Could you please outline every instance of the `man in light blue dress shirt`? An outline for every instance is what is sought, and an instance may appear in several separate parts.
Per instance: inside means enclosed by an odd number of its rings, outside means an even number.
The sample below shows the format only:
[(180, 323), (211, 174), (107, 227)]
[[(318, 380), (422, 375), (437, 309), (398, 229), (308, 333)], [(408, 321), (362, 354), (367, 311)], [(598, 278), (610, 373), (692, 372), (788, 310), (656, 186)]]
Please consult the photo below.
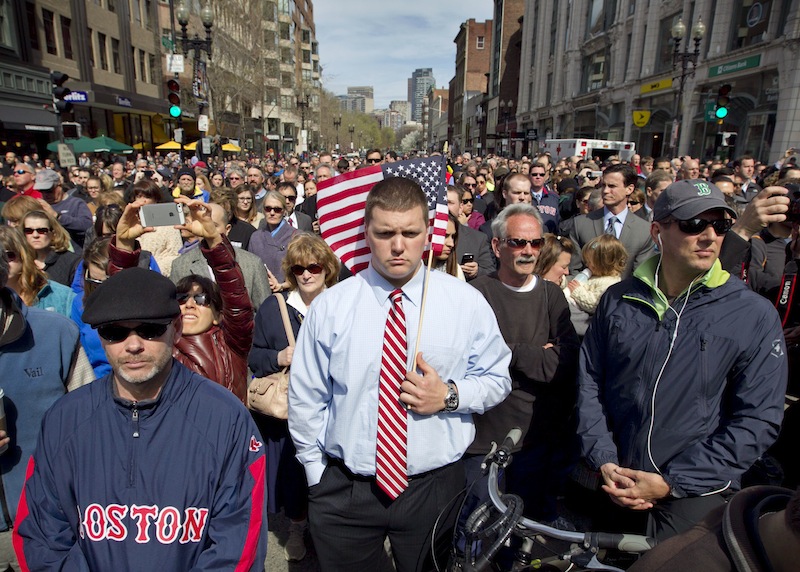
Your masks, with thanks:
[[(372, 254), (369, 268), (323, 293), (314, 301), (299, 333), (293, 360), (289, 397), (289, 428), (309, 483), (309, 525), (323, 571), (371, 569), (379, 559), (388, 536), (398, 572), (422, 569), (429, 551), (429, 536), (437, 516), (463, 487), (464, 474), (460, 459), (475, 435), (472, 413), (483, 413), (503, 400), (512, 389), (508, 371), (510, 357), (493, 312), (481, 294), (465, 283), (440, 271), (426, 272), (421, 260), (427, 238), (428, 208), (425, 195), (415, 182), (399, 177), (382, 180), (370, 191), (365, 210), (366, 238)], [(401, 288), (407, 335), (408, 372), (402, 383), (400, 401), (407, 407), (407, 488), (393, 501), (375, 483), (379, 380), (384, 329), (391, 305), (390, 292)], [(410, 365), (417, 338), (425, 280), (429, 282), (416, 366)], [(452, 526), (454, 512), (439, 527)]]

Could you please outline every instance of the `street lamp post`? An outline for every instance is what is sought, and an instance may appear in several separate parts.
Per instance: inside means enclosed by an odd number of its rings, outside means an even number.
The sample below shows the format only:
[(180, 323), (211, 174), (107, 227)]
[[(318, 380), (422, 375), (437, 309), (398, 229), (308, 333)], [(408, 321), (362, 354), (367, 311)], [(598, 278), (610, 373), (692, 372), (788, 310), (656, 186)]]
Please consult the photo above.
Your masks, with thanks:
[(506, 101), (505, 103), (502, 99), (499, 104), (501, 115), (504, 120), (505, 124), (505, 129), (503, 135), (505, 142), (505, 152), (507, 155), (509, 150), (510, 144), (510, 135), (508, 129), (508, 125), (509, 119), (512, 113), (513, 105), (513, 100)]
[(301, 153), (305, 153), (307, 150), (305, 126), (305, 110), (309, 108), (310, 102), (310, 96), (311, 95), (307, 94), (303, 97), (298, 97), (296, 101), (297, 107), (301, 113), (301, 130), (300, 134), (301, 142)]
[(683, 98), (686, 79), (694, 76), (700, 52), (700, 44), (707, 30), (700, 17), (691, 31), (694, 48), (692, 52), (680, 52), (680, 45), (686, 33), (686, 27), (681, 18), (671, 28), (671, 35), (674, 41), (674, 48), (672, 62), (674, 71), (680, 69), (678, 94), (676, 95), (671, 144), (673, 158), (678, 155), (679, 133), (683, 117)]
[[(197, 77), (197, 64), (201, 58), (201, 52), (206, 52), (208, 60), (212, 60), (212, 39), (211, 30), (213, 26), (214, 16), (210, 3), (206, 3), (200, 12), (200, 17), (207, 36), (202, 40), (196, 33), (193, 38), (189, 38), (187, 28), (189, 21), (190, 11), (186, 1), (182, 0), (176, 10), (176, 16), (181, 28), (180, 39), (184, 56), (188, 55), (189, 50), (192, 50), (195, 64), (194, 69), (193, 87), (194, 94), (198, 99), (198, 123), (200, 123), (200, 116), (202, 116), (208, 103), (203, 97), (208, 95), (201, 90), (201, 82), (205, 81), (205, 75), (201, 78)], [(201, 140), (198, 150), (199, 157), (203, 158), (202, 141), (205, 135), (205, 130), (200, 130)]]
[(339, 118), (335, 117), (333, 119), (333, 124), (336, 130), (336, 149), (338, 152), (339, 146), (339, 129), (340, 127), (342, 122), (342, 118), (341, 114), (337, 117)]
[(351, 124), (348, 129), (350, 136), (350, 148), (351, 152), (353, 151), (354, 147), (354, 139), (355, 125)]

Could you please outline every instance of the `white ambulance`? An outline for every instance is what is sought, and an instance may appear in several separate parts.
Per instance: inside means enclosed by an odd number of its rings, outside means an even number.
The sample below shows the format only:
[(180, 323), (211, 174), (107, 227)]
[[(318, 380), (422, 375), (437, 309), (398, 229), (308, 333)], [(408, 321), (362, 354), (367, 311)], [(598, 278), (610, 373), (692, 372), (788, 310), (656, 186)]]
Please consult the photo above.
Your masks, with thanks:
[(602, 161), (613, 155), (617, 156), (623, 161), (630, 161), (635, 152), (635, 143), (631, 142), (588, 139), (550, 139), (540, 146), (541, 152), (548, 152), (554, 160), (574, 156), (579, 156), (583, 158), (590, 159), (597, 157)]

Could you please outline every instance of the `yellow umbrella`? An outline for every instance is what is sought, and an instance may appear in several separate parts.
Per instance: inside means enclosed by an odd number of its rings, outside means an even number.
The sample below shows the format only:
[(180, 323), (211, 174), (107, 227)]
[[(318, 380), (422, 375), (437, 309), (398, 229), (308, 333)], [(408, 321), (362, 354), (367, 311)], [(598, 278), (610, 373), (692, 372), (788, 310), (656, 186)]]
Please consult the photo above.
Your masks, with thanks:
[(227, 143), (222, 146), (222, 150), (228, 152), (240, 152), (242, 148), (232, 143)]
[(161, 150), (180, 150), (181, 147), (180, 144), (173, 140), (171, 140), (158, 146), (154, 149)]
[(184, 145), (184, 149), (192, 151), (196, 149), (196, 144), (197, 146), (198, 141), (194, 141), (194, 142)]

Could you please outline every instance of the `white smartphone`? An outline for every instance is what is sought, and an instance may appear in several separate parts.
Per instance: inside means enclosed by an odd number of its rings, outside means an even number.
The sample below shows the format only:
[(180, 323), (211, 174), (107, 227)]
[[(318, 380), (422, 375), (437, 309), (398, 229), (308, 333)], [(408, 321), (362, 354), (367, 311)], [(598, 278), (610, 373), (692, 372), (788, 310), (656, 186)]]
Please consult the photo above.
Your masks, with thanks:
[(170, 226), (181, 225), (185, 223), (183, 205), (179, 203), (160, 203), (151, 205), (143, 205), (139, 210), (139, 216), (141, 224), (145, 227)]

